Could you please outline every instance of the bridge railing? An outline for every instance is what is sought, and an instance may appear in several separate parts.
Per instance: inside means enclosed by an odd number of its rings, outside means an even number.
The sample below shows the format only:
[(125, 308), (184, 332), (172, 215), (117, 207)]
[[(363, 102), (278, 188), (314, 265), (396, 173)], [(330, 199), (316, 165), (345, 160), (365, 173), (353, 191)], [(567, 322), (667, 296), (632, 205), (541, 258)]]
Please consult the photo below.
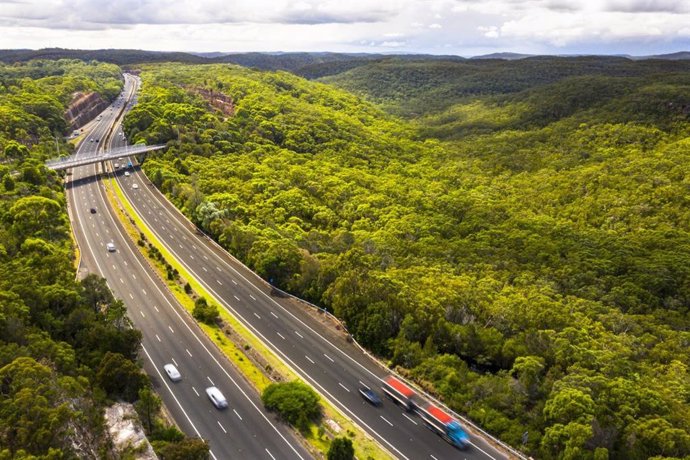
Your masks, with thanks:
[(129, 146), (125, 148), (120, 148), (107, 151), (100, 154), (91, 156), (79, 156), (73, 155), (56, 159), (52, 159), (45, 162), (47, 168), (55, 170), (67, 169), (73, 167), (96, 163), (126, 157), (131, 155), (135, 155), (165, 148), (165, 145), (157, 145), (143, 146)]

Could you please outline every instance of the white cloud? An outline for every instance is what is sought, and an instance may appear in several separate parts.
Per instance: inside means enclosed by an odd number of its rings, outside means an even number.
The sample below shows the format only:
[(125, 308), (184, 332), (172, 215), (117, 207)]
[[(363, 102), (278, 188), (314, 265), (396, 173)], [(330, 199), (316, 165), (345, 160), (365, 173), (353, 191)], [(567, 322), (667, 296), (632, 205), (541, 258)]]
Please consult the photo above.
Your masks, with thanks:
[(604, 45), (609, 42), (634, 39), (647, 40), (654, 39), (669, 34), (675, 34), (687, 25), (688, 18), (684, 18), (678, 15), (671, 16), (665, 13), (645, 14), (644, 20), (639, 21), (631, 21), (628, 13), (602, 12), (596, 15), (592, 15), (582, 12), (565, 15), (554, 12), (549, 13), (533, 14), (526, 15), (519, 19), (508, 21), (501, 25), (499, 29), (501, 37), (512, 39), (524, 39), (539, 40), (560, 47), (570, 45), (579, 41), (585, 41), (597, 39)]
[(406, 41), (385, 41), (380, 44), (380, 46), (390, 48), (398, 48), (402, 47), (406, 45)]
[(486, 27), (484, 26), (480, 26), (479, 25), (478, 30), (483, 33), (484, 36), (488, 38), (498, 38), (500, 34), (499, 33), (498, 28), (495, 26), (490, 26)]
[(110, 48), (121, 47), (166, 50), (199, 51), (264, 51), (283, 50), (384, 51), (392, 48), (407, 52), (453, 53), (467, 55), (497, 51), (534, 52), (613, 53), (647, 54), (690, 49), (690, 0), (376, 0), (164, 0), (1, 0), (0, 25), (1, 46), (7, 48), (71, 47)]

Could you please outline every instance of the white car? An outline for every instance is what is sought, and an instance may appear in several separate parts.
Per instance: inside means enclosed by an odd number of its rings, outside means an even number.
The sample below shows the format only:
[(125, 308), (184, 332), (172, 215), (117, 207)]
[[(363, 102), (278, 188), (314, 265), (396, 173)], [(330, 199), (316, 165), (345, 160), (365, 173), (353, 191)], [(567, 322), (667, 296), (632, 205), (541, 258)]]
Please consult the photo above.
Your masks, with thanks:
[(182, 378), (181, 374), (173, 364), (165, 364), (164, 366), (164, 370), (167, 375), (171, 381), (176, 382), (180, 381)]
[(223, 394), (215, 387), (209, 387), (205, 389), (207, 395), (216, 408), (219, 409), (228, 408), (228, 403)]
[(138, 189), (139, 187), (137, 183), (134, 183), (132, 186), (133, 189)]
[(130, 176), (130, 172), (129, 171), (125, 171), (124, 176), (128, 177)]
[(114, 252), (116, 251), (116, 247), (115, 247), (114, 243), (110, 242), (111, 243), (107, 243), (106, 247), (109, 253), (110, 252)]

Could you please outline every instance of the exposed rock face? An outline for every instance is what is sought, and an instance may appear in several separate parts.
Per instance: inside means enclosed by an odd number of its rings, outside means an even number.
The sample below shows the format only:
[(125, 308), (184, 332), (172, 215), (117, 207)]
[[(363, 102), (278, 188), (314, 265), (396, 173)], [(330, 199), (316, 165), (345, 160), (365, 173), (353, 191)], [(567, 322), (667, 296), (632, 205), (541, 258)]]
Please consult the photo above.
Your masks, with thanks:
[(105, 409), (105, 417), (107, 428), (116, 450), (121, 452), (129, 447), (136, 451), (134, 458), (138, 460), (157, 460), (157, 457), (144, 432), (138, 421), (138, 417), (132, 405), (127, 403), (117, 403)]
[(79, 128), (87, 123), (108, 106), (108, 102), (103, 99), (99, 94), (94, 92), (88, 93), (77, 92), (73, 96), (72, 100), (65, 112), (64, 116), (70, 126), (70, 130), (74, 130)]
[(193, 87), (190, 91), (199, 95), (206, 100), (210, 107), (212, 107), (219, 111), (226, 116), (234, 116), (235, 109), (232, 97), (220, 92), (209, 90), (203, 88)]

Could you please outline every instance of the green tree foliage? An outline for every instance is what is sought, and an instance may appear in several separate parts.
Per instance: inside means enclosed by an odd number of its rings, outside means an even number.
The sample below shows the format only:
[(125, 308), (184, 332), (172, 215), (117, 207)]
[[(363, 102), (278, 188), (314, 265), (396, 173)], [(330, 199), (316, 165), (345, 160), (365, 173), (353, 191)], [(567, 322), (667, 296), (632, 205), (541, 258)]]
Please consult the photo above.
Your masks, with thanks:
[[(60, 177), (43, 166), (44, 160), (55, 155), (56, 137), (62, 153), (70, 149), (60, 137), (65, 124), (62, 115), (73, 92), (88, 90), (117, 94), (121, 87), (117, 67), (64, 61), (60, 62), (34, 62), (10, 66), (0, 65), (0, 226), (0, 458), (87, 458), (106, 448), (108, 441), (103, 422), (103, 388), (99, 388), (98, 376), (108, 352), (119, 353), (121, 367), (138, 370), (135, 361), (141, 339), (141, 333), (129, 327), (123, 303), (113, 298), (102, 279), (91, 275), (82, 282), (75, 281), (74, 250), (67, 226), (66, 202)], [(111, 383), (103, 381), (106, 390)]]
[(330, 445), (327, 455), (327, 460), (350, 460), (354, 459), (354, 448), (352, 442), (349, 438), (342, 437), (338, 437), (333, 439)]
[(161, 400), (150, 388), (144, 387), (138, 391), (138, 399), (136, 402), (135, 407), (142, 423), (148, 434), (152, 432), (155, 422), (155, 418), (161, 407)]
[(338, 316), (361, 344), (405, 371), (423, 387), (509, 443), (522, 447), (522, 433), (530, 433), (524, 449), (539, 458), (639, 458), (677, 452), (685, 441), (677, 433), (690, 431), (689, 386), (690, 212), (688, 207), (690, 83), (688, 62), (637, 62), (615, 58), (543, 58), (520, 61), (419, 62), (407, 59), (377, 60), (330, 79), (414, 120), (401, 120), (346, 92), (280, 72), (261, 72), (225, 66), (144, 65), (143, 91), (126, 129), (138, 140), (168, 142), (167, 152), (150, 155), (142, 167), (156, 183), (197, 225), (276, 286), (316, 302)]
[(214, 304), (209, 304), (204, 297), (199, 297), (201, 298), (196, 299), (194, 306), (193, 313), (194, 318), (204, 323), (214, 325), (219, 316), (218, 307)]
[(148, 381), (146, 377), (135, 363), (118, 353), (107, 352), (103, 358), (96, 373), (96, 382), (106, 391), (108, 396), (113, 399), (123, 399), (129, 402), (133, 402), (137, 400), (140, 391), (144, 389)]
[(159, 456), (162, 460), (208, 460), (210, 457), (210, 450), (209, 445), (205, 440), (196, 438), (186, 438), (176, 443), (172, 443), (167, 445), (158, 452)]
[(319, 403), (319, 398), (312, 388), (301, 382), (295, 381), (284, 383), (274, 383), (269, 385), (263, 392), (261, 397), (263, 402), (267, 409), (277, 412), (283, 419), (303, 432), (307, 432), (311, 423), (318, 420), (321, 415), (321, 407)]
[(22, 450), (28, 453), (35, 454), (46, 452), (51, 448), (59, 448), (62, 444), (62, 439), (69, 429), (69, 424), (78, 420), (78, 416), (66, 399), (83, 390), (80, 384), (70, 377), (59, 378), (47, 367), (36, 362), (33, 358), (20, 357), (0, 369), (1, 390), (0, 395), (0, 418), (3, 422), (4, 429), (0, 431), (1, 445), (12, 453)]

